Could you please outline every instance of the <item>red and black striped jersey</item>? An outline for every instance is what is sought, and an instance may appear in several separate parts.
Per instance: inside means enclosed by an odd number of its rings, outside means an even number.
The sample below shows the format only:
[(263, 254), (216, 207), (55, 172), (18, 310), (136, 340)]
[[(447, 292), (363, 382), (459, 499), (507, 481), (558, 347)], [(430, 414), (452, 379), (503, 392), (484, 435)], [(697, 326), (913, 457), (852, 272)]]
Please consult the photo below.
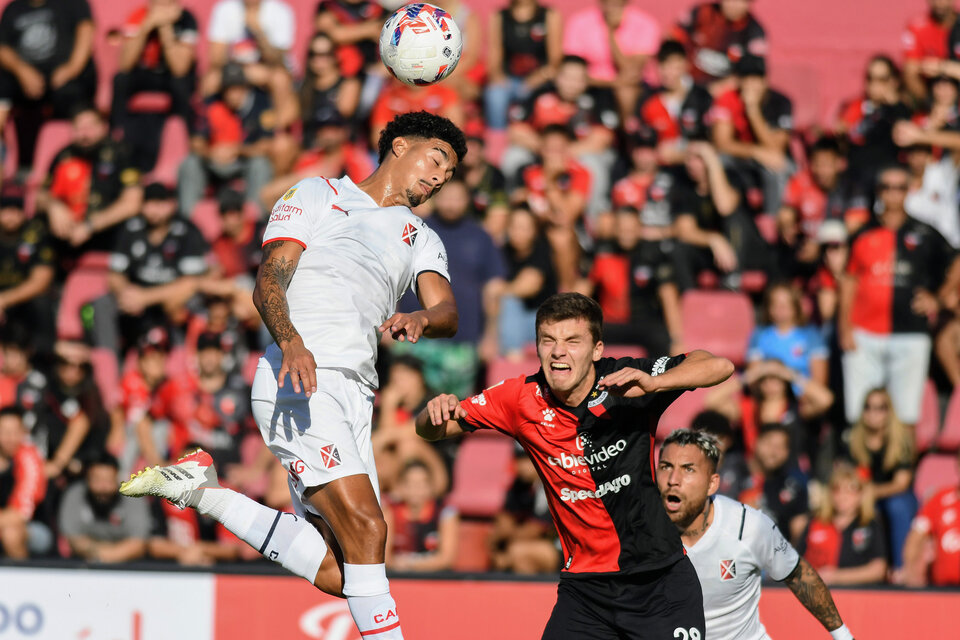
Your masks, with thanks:
[(571, 577), (634, 573), (659, 569), (677, 562), (684, 554), (679, 534), (662, 507), (654, 471), (654, 440), (660, 415), (683, 391), (658, 392), (631, 399), (614, 395), (596, 386), (605, 375), (626, 367), (636, 368), (655, 376), (684, 361), (685, 355), (655, 359), (603, 358), (595, 363), (596, 379), (593, 389), (578, 407), (566, 406), (551, 394), (542, 370), (533, 375), (508, 379), (460, 403), (468, 415), (460, 423), (465, 430), (494, 429), (515, 438), (532, 459), (544, 484), (550, 510), (558, 531), (565, 559), (563, 575)]

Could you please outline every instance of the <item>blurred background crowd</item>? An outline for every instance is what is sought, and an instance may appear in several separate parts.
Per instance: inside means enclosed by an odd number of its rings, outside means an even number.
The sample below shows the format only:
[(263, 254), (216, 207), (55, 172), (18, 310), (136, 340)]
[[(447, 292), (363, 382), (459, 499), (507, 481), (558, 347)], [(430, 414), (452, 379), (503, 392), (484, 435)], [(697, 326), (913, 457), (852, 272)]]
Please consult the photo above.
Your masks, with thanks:
[[(449, 117), (467, 132), (469, 151), (454, 180), (418, 211), (445, 242), (461, 319), (455, 339), (382, 345), (374, 441), (390, 536), (387, 564), (396, 571), (493, 570), (530, 574), (558, 571), (560, 555), (540, 479), (523, 453), (495, 434), (433, 444), (417, 439), (412, 419), (435, 392), (470, 395), (505, 377), (535, 372), (534, 315), (539, 302), (558, 290), (594, 295), (605, 311), (607, 355), (658, 355), (702, 347), (734, 360), (739, 373), (719, 387), (686, 394), (664, 415), (658, 436), (689, 426), (714, 432), (725, 445), (720, 492), (767, 511), (830, 584), (960, 585), (960, 302), (960, 27), (952, 0), (932, 0), (916, 16), (905, 12), (903, 40), (862, 61), (862, 80), (824, 122), (796, 127), (792, 98), (811, 87), (773, 85), (768, 79), (768, 36), (751, 0), (696, 4), (675, 24), (655, 20), (637, 0), (586, 0), (561, 12), (535, 0), (514, 0), (482, 17), (462, 0), (442, 2), (466, 35), (457, 72), (440, 85), (413, 89), (390, 78), (378, 60), (376, 39), (392, 7), (368, 0), (216, 0), (204, 27), (180, 0), (146, 0), (92, 13), (87, 0), (11, 0), (0, 15), (0, 122), (4, 166), (0, 208), (0, 555), (13, 559), (58, 557), (105, 563), (150, 559), (191, 566), (255, 560), (258, 554), (194, 511), (117, 496), (118, 478), (201, 446), (212, 454), (226, 482), (276, 508), (289, 508), (287, 473), (265, 448), (249, 414), (249, 386), (258, 356), (270, 341), (250, 300), (262, 233), (275, 201), (303, 176), (348, 176), (358, 182), (374, 169), (377, 134), (396, 113), (423, 109)], [(308, 32), (305, 58), (293, 50), (299, 31)]]

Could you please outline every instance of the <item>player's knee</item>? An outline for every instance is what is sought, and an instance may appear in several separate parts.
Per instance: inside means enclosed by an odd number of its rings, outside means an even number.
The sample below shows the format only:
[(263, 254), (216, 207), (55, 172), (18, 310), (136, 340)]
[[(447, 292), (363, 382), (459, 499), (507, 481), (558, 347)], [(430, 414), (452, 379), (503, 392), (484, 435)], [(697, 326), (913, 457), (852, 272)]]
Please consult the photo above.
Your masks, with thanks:
[[(375, 513), (359, 510), (351, 513), (347, 523), (347, 527), (355, 545), (367, 542), (366, 546), (378, 549), (383, 549), (386, 543), (387, 527), (385, 520), (379, 510)], [(341, 540), (342, 543), (351, 544)]]

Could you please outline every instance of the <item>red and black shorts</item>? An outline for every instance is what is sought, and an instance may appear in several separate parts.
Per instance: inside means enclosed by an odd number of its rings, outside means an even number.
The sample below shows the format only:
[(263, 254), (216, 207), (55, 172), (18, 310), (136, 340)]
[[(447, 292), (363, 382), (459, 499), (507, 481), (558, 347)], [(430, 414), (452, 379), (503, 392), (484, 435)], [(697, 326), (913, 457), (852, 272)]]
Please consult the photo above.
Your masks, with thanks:
[(685, 557), (673, 565), (659, 570), (635, 574), (584, 578), (561, 578), (558, 588), (558, 599), (542, 636), (543, 640), (580, 640), (587, 637), (593, 640), (660, 640), (678, 638), (697, 640), (704, 638), (705, 625), (701, 585), (691, 561)]

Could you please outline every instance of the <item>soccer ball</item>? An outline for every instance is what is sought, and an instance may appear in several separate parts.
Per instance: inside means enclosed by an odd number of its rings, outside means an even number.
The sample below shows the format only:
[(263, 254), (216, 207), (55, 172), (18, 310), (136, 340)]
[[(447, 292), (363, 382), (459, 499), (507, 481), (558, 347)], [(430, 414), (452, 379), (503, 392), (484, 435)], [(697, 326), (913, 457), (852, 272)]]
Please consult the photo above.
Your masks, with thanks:
[(381, 32), (379, 44), (380, 56), (385, 65), (396, 78), (409, 85), (423, 86), (433, 84), (447, 77), (455, 68), (460, 58), (462, 49), (462, 38), (459, 28), (451, 16), (441, 8), (425, 3), (414, 3), (400, 8), (385, 22)]

